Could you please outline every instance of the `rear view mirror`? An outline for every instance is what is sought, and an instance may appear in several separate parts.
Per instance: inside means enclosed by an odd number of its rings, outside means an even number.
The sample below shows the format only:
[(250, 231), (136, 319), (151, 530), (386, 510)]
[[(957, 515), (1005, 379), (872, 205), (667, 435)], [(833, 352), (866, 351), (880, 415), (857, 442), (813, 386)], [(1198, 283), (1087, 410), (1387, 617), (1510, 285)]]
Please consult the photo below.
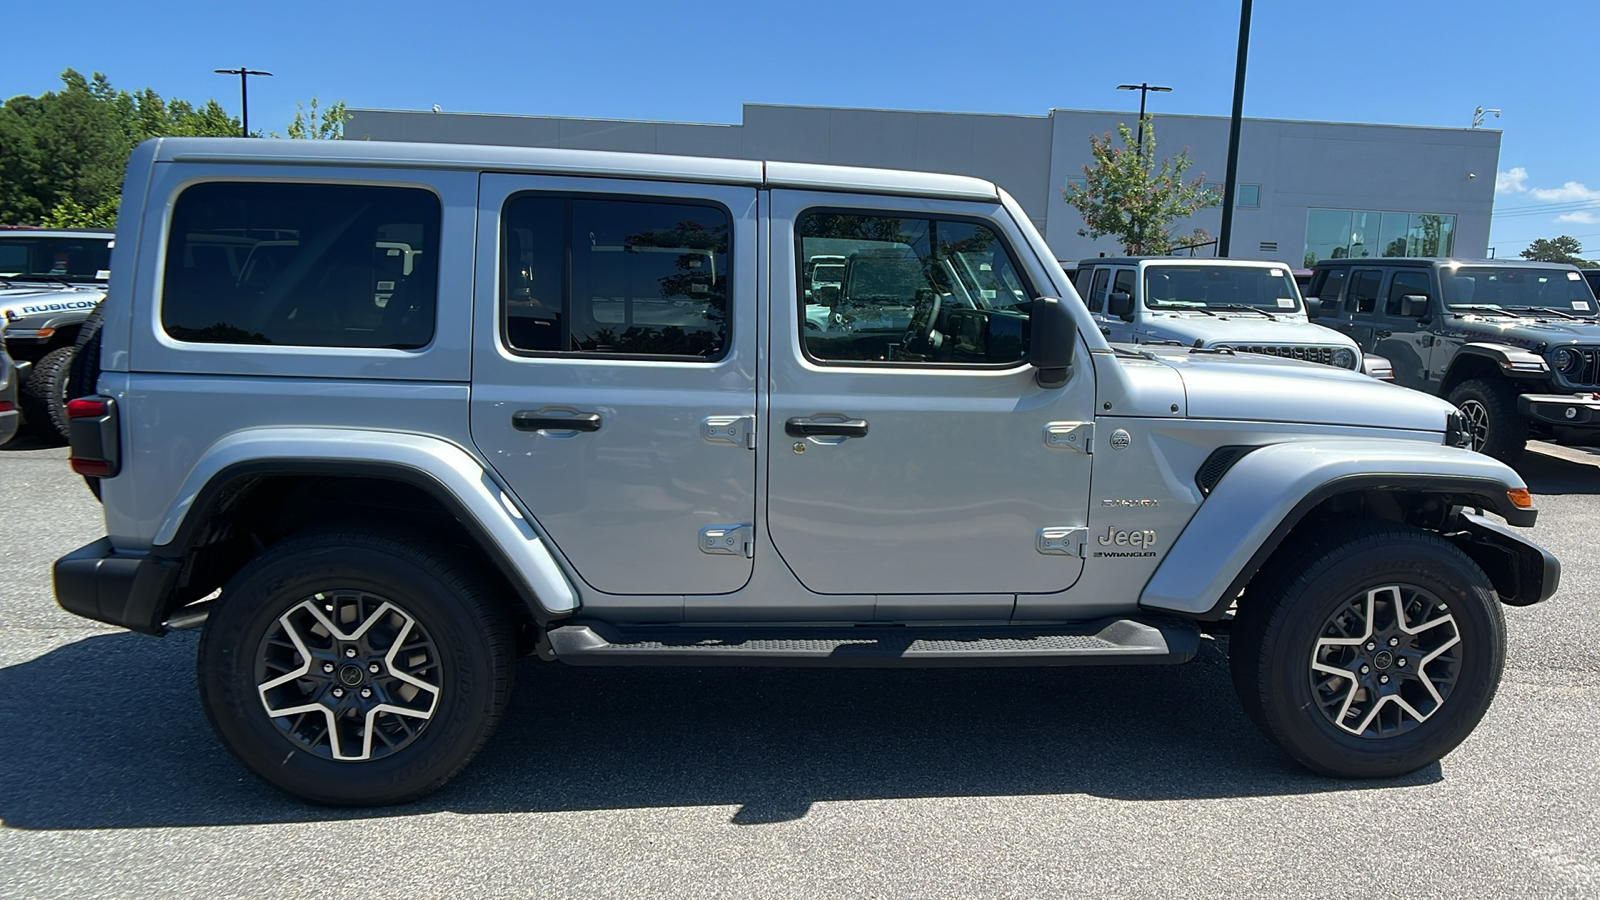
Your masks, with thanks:
[(1038, 298), (1032, 302), (1029, 322), (1030, 338), (1028, 362), (1037, 369), (1036, 380), (1040, 387), (1048, 389), (1058, 388), (1066, 383), (1077, 340), (1077, 324), (1066, 304), (1055, 298)]
[(1318, 318), (1321, 314), (1321, 300), (1317, 297), (1305, 297), (1304, 300), (1307, 314), (1309, 318)]
[(1114, 291), (1109, 294), (1107, 308), (1110, 315), (1131, 321), (1133, 314), (1133, 307), (1131, 295), (1127, 292), (1119, 291)]
[(1429, 299), (1426, 295), (1408, 294), (1401, 297), (1401, 308), (1400, 313), (1402, 317), (1411, 318), (1421, 318), (1428, 315)]

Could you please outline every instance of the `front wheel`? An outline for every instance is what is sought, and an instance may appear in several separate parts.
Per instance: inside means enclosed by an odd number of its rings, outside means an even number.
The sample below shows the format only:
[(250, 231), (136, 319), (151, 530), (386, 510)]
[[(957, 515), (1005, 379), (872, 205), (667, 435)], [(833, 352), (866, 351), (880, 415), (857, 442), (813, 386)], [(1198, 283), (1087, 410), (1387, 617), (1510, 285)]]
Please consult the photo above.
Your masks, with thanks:
[(348, 526), (305, 533), (272, 546), (231, 579), (209, 618), (200, 645), (197, 666), (203, 705), (220, 739), (247, 768), (284, 791), (313, 802), (334, 805), (376, 805), (403, 802), (436, 789), (465, 765), (493, 732), (509, 695), (515, 650), (504, 609), (465, 563), (417, 538), (383, 530)]
[(1308, 768), (1337, 777), (1392, 777), (1410, 772), (1440, 760), (1464, 740), (1485, 714), (1500, 680), (1505, 650), (1504, 624), (1497, 595), (1481, 569), (1455, 546), (1434, 534), (1393, 524), (1361, 523), (1331, 528), (1293, 548), (1258, 577), (1242, 601), (1229, 652), (1235, 686), (1249, 715), (1275, 743)]
[(1510, 385), (1500, 379), (1482, 378), (1465, 381), (1452, 390), (1448, 399), (1460, 410), (1468, 433), (1470, 449), (1509, 463), (1515, 461), (1524, 450), (1528, 432), (1527, 421), (1517, 412), (1517, 395)]

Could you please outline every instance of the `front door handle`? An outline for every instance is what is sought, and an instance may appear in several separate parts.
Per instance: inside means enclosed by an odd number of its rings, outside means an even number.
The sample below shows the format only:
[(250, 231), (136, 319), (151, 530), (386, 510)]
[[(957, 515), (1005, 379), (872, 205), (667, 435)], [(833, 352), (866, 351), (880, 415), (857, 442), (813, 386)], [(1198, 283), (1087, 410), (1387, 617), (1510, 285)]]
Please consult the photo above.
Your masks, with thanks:
[(597, 413), (579, 413), (572, 415), (546, 415), (536, 411), (524, 410), (513, 413), (512, 425), (515, 430), (530, 432), (545, 430), (564, 430), (584, 432), (595, 432), (601, 429), (602, 417)]
[(820, 437), (825, 436), (853, 438), (864, 438), (868, 433), (868, 423), (865, 419), (829, 420), (820, 420), (808, 417), (795, 417), (785, 420), (785, 432), (791, 437)]
[(1384, 329), (1375, 330), (1375, 337), (1378, 339), (1386, 339), (1392, 336), (1394, 334), (1391, 330)]

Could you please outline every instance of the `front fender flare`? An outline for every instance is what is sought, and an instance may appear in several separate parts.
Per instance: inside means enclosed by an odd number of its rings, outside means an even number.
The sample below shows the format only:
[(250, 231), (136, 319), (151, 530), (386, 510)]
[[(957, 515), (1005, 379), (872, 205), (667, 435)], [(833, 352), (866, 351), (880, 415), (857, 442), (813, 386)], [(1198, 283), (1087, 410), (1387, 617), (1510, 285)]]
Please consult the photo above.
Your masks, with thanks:
[(233, 432), (214, 443), (190, 471), (153, 538), (152, 554), (162, 556), (182, 556), (203, 524), (200, 520), (217, 493), (239, 476), (279, 474), (318, 474), (397, 478), (425, 490), (452, 511), (481, 543), (513, 585), (538, 607), (531, 610), (540, 619), (567, 614), (577, 609), (579, 596), (540, 534), (490, 472), (461, 447), (440, 439), (418, 435), (338, 428), (266, 428)]
[(1532, 526), (1537, 510), (1513, 507), (1505, 492), (1527, 486), (1513, 470), (1495, 459), (1467, 450), (1406, 440), (1325, 440), (1283, 442), (1255, 449), (1238, 460), (1206, 498), (1147, 583), (1139, 598), (1140, 607), (1206, 619), (1218, 618), (1295, 525), (1323, 501), (1343, 493), (1372, 490), (1452, 495), (1463, 504), (1487, 507), (1517, 526)]

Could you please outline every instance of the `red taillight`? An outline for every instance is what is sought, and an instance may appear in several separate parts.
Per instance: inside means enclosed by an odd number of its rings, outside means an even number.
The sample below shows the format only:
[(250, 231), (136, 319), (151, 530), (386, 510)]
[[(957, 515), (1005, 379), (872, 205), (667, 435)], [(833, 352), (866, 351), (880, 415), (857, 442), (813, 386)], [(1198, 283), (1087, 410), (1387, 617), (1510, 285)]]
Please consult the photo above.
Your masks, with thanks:
[(97, 460), (72, 458), (70, 462), (72, 470), (81, 475), (101, 477), (108, 477), (112, 474), (110, 463), (103, 460)]
[(67, 416), (69, 420), (73, 419), (103, 416), (107, 414), (107, 402), (103, 399), (86, 397), (69, 401), (67, 405)]
[(15, 411), (15, 404), (10, 401), (0, 401), (0, 413)]

